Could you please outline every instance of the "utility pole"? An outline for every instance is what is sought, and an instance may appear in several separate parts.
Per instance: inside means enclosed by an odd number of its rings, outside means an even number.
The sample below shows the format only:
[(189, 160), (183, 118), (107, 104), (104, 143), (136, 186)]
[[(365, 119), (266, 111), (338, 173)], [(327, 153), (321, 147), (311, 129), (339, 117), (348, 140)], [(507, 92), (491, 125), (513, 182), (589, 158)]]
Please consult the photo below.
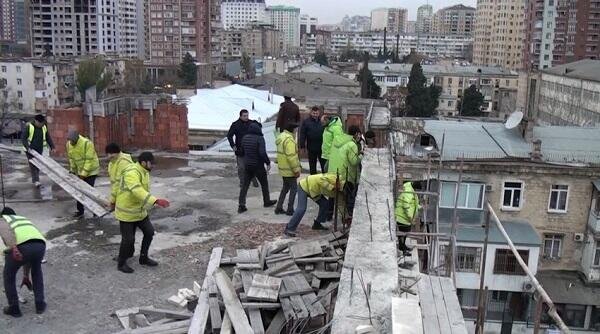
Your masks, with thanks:
[(384, 60), (387, 55), (387, 29), (385, 26), (383, 31), (384, 35), (384, 39), (383, 52)]
[(400, 61), (399, 56), (399, 42), (400, 36), (399, 32), (396, 36), (396, 58), (399, 62)]
[[(534, 325), (533, 334), (540, 334), (540, 329), (541, 317), (543, 309), (544, 302), (540, 296), (537, 296), (536, 306), (534, 320)], [(534, 300), (536, 296), (534, 292)]]

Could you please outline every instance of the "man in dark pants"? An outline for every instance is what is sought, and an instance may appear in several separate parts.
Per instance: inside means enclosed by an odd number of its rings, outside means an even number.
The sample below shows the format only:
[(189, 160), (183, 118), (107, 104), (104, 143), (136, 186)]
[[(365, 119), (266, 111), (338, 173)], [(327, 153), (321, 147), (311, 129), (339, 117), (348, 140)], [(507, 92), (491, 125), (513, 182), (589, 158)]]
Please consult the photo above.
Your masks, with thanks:
[[(45, 147), (49, 147), (53, 151), (55, 147), (51, 137), (47, 129), (45, 116), (37, 114), (32, 122), (26, 123), (22, 132), (22, 142), (26, 153), (30, 149), (34, 150), (40, 154), (42, 154)], [(38, 187), (41, 185), (39, 181), (39, 169), (31, 163), (29, 163), (33, 183)], [(30, 160), (33, 156), (27, 153), (27, 159)]]
[(292, 100), (291, 94), (286, 93), (284, 97), (284, 102), (280, 104), (280, 107), (276, 121), (276, 128), (277, 132), (283, 132), (287, 127), (289, 123), (300, 124), (300, 114), (299, 107)]
[(241, 149), (243, 156), (245, 168), (245, 177), (239, 195), (239, 199), (238, 214), (247, 211), (246, 204), (246, 198), (250, 182), (250, 180), (256, 177), (260, 183), (262, 190), (264, 207), (271, 207), (278, 202), (270, 199), (267, 175), (267, 170), (270, 170), (270, 160), (266, 152), (266, 147), (261, 128), (259, 124), (254, 123), (250, 125), (248, 132), (241, 141)]
[(322, 151), (321, 149), (323, 140), (323, 134), (324, 128), (320, 119), (320, 111), (318, 107), (315, 106), (311, 108), (310, 117), (304, 120), (302, 123), (299, 134), (299, 145), (301, 149), (306, 149), (308, 154), (309, 162), (309, 169), (311, 175), (317, 174), (317, 160), (319, 161), (322, 173), (326, 173), (325, 166), (326, 160), (321, 157)]
[[(76, 175), (86, 183), (93, 187), (97, 176), (99, 172), (99, 161), (93, 143), (88, 138), (81, 136), (77, 130), (71, 129), (68, 133), (68, 140), (66, 146), (66, 150), (69, 161), (70, 168), (70, 172)], [(84, 207), (82, 203), (77, 202), (77, 210), (73, 218), (81, 218), (84, 214)]]
[(2, 217), (4, 221), (0, 222), (0, 236), (5, 244), (8, 248), (4, 251), (5, 255), (5, 262), (3, 275), (4, 283), (4, 288), (8, 302), (8, 306), (3, 309), (4, 314), (20, 318), (22, 314), (20, 310), (16, 284), (16, 276), (20, 267), (25, 266), (30, 268), (35, 301), (36, 314), (42, 314), (46, 310), (46, 306), (44, 294), (44, 289), (43, 276), (41, 264), (45, 254), (46, 245), (44, 236), (30, 221), (23, 217), (17, 216), (14, 210), (6, 206), (2, 211)]
[(134, 273), (133, 269), (127, 265), (127, 259), (134, 256), (135, 232), (138, 227), (143, 233), (143, 237), (139, 260), (140, 265), (152, 266), (158, 266), (157, 262), (148, 257), (148, 252), (154, 233), (154, 229), (149, 219), (148, 210), (155, 205), (165, 208), (171, 204), (165, 199), (158, 199), (150, 194), (149, 189), (150, 180), (149, 173), (152, 169), (154, 160), (154, 155), (150, 152), (142, 152), (138, 158), (137, 163), (133, 163), (124, 170), (121, 179), (115, 205), (115, 215), (120, 224), (120, 230), (122, 238), (118, 258), (118, 270), (125, 273)]
[[(233, 150), (236, 156), (237, 167), (237, 171), (241, 189), (244, 179), (244, 173), (245, 169), (241, 152), (241, 143), (244, 136), (248, 133), (248, 129), (250, 124), (254, 123), (258, 124), (258, 122), (254, 120), (249, 120), (249, 113), (247, 109), (242, 109), (239, 113), (239, 119), (232, 123), (228, 132), (227, 136), (230, 146)], [(255, 177), (252, 181), (254, 187), (258, 187), (258, 183)]]

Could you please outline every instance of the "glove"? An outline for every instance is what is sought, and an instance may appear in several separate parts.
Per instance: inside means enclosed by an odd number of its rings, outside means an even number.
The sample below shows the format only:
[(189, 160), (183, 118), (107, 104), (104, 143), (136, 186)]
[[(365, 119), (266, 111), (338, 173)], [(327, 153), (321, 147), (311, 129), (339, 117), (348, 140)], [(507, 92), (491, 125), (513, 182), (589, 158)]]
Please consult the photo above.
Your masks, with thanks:
[(301, 174), (300, 172), (295, 172), (294, 175), (295, 178), (299, 178)]
[(23, 257), (21, 253), (17, 247), (16, 245), (12, 247), (11, 251), (11, 255), (14, 260), (18, 262), (21, 262), (23, 259)]
[(155, 202), (156, 205), (160, 207), (165, 208), (169, 207), (170, 203), (168, 200), (164, 199), (157, 199)]
[(20, 287), (21, 289), (24, 286), (26, 286), (29, 291), (33, 291), (32, 283), (29, 278), (29, 277), (24, 276)]

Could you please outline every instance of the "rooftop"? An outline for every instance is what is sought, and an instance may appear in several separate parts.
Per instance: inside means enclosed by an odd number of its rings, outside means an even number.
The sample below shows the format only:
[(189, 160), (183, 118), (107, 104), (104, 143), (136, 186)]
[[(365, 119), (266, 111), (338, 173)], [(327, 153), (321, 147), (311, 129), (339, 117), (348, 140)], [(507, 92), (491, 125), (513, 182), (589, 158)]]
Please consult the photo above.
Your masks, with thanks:
[(587, 80), (598, 82), (600, 82), (600, 60), (584, 59), (578, 61), (549, 68), (542, 71), (544, 73), (555, 75), (563, 76), (571, 78)]
[[(515, 245), (540, 247), (541, 243), (541, 239), (533, 227), (527, 222), (523, 220), (513, 220), (511, 221), (502, 221), (502, 224), (507, 233)], [(485, 230), (481, 225), (477, 224), (478, 225), (460, 225), (457, 229), (457, 242), (483, 243), (485, 236)], [(490, 223), (488, 242), (491, 244), (508, 244), (494, 223)], [(443, 233), (450, 233), (450, 224), (440, 224), (440, 231)]]
[(290, 73), (337, 73), (335, 72), (337, 71), (330, 67), (313, 62), (314, 63), (310, 63), (299, 66), (291, 70)]
[(549, 270), (544, 270), (537, 273), (537, 278), (549, 295), (553, 302), (558, 303), (585, 305), (593, 305), (600, 306), (600, 286), (587, 285), (576, 272), (571, 271)]
[[(439, 64), (435, 65), (422, 65), (424, 74), (457, 74), (475, 77), (479, 75), (478, 70), (481, 69), (481, 75), (505, 75), (518, 76), (517, 72), (499, 67), (479, 66), (474, 66), (442, 65)], [(396, 73), (409, 74), (412, 68), (413, 64), (396, 64), (374, 63), (369, 63), (369, 69), (373, 72), (391, 72)]]
[(312, 84), (322, 85), (329, 86), (352, 87), (358, 87), (361, 85), (356, 81), (352, 80), (337, 74), (331, 73), (321, 73), (299, 72), (294, 73), (290, 73), (289, 75), (304, 82)]
[(269, 73), (241, 83), (242, 85), (262, 90), (270, 91), (272, 89), (274, 94), (282, 95), (289, 94), (294, 97), (351, 97), (354, 95), (333, 88), (320, 85), (307, 83), (289, 76), (286, 76), (275, 73)]

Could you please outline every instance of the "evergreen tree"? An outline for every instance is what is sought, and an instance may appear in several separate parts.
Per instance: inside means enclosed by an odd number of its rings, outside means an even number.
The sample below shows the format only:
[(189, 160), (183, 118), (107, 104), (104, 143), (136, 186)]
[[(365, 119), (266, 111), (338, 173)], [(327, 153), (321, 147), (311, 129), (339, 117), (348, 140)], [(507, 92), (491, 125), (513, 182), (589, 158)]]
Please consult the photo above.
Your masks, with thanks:
[(319, 64), (324, 66), (328, 66), (328, 59), (327, 55), (324, 52), (318, 51), (315, 53), (314, 60), (315, 62)]
[(253, 78), (254, 76), (254, 69), (252, 63), (252, 59), (244, 52), (242, 53), (242, 57), (240, 60), (240, 65), (246, 74), (247, 78)]
[(407, 87), (408, 91), (408, 95), (406, 99), (407, 112), (407, 116), (414, 117), (430, 117), (434, 115), (439, 103), (439, 97), (441, 93), (441, 89), (435, 85), (427, 86), (427, 80), (423, 73), (421, 65), (417, 63), (413, 65), (411, 71)]
[(365, 75), (367, 80), (366, 96), (360, 96), (364, 98), (379, 99), (381, 92), (381, 87), (378, 86), (371, 71), (368, 68), (368, 66), (363, 65), (359, 72), (357, 76), (358, 81), (362, 84), (362, 80)]
[(461, 103), (458, 104), (457, 108), (460, 112), (460, 116), (483, 116), (483, 111), (482, 113), (481, 108), (484, 102), (484, 96), (478, 91), (476, 86), (473, 84), (468, 88), (464, 91)]
[(197, 67), (193, 58), (189, 53), (186, 53), (181, 64), (180, 65), (178, 73), (178, 77), (182, 80), (183, 85), (187, 86), (196, 87), (197, 77)]

